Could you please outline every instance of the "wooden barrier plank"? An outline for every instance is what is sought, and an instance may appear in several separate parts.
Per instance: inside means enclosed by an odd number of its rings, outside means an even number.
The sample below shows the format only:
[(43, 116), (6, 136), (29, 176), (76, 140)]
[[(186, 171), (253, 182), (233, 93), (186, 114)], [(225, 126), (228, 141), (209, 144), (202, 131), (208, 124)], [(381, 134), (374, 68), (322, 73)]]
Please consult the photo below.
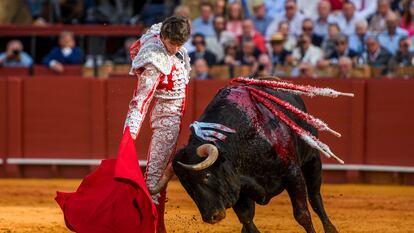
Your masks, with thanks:
[(91, 84), (92, 80), (88, 79), (72, 78), (63, 79), (49, 78), (24, 79), (24, 106), (23, 113), (24, 131), (23, 135), (24, 153), (24, 157), (41, 157), (48, 158), (57, 154), (66, 157), (72, 158), (89, 157), (91, 153), (91, 127), (90, 120), (91, 114), (90, 97)]
[(107, 135), (106, 128), (107, 130), (106, 120), (107, 116), (106, 103), (106, 84), (105, 80), (91, 80), (90, 100), (91, 100), (90, 104), (91, 108), (90, 121), (91, 132), (90, 136), (91, 146), (91, 158), (105, 158), (107, 154), (106, 149), (107, 139)]
[(390, 165), (395, 165), (414, 166), (414, 158), (411, 146), (412, 146), (414, 127), (414, 111), (413, 107), (414, 99), (414, 82), (411, 80), (369, 80), (367, 84), (367, 105), (366, 116), (367, 120), (366, 133), (367, 140), (366, 159), (367, 164)]
[(4, 177), (5, 176), (4, 167), (2, 164), (4, 164), (8, 152), (7, 137), (7, 108), (8, 104), (7, 79), (0, 79), (0, 158), (2, 162), (0, 165), (0, 177)]

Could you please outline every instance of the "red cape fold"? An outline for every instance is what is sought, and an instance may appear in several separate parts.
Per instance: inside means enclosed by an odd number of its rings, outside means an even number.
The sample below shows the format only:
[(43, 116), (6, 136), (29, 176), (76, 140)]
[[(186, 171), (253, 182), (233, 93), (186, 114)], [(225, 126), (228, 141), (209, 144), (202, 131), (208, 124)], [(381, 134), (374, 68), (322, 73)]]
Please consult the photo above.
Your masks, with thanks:
[(56, 200), (63, 212), (66, 225), (70, 230), (80, 233), (155, 233), (157, 224), (157, 215), (156, 208), (147, 189), (142, 173), (139, 167), (138, 159), (135, 148), (135, 144), (127, 127), (124, 133), (120, 146), (117, 159), (113, 159), (103, 160), (97, 170), (85, 177), (76, 192), (69, 193), (57, 192)]

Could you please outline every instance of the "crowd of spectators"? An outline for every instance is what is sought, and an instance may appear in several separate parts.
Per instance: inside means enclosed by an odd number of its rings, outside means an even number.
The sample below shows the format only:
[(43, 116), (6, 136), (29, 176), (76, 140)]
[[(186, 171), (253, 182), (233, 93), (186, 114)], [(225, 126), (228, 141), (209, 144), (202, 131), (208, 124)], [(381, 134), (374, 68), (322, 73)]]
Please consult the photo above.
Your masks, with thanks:
[[(399, 66), (414, 66), (414, 0), (257, 0), (221, 0), (199, 1), (199, 15), (194, 17), (188, 1), (152, 1), (146, 2), (127, 0), (88, 0), (84, 1), (70, 0), (34, 0), (18, 1), (4, 0), (3, 5), (26, 2), (28, 16), (34, 25), (46, 25), (52, 23), (121, 23), (134, 24), (141, 23), (148, 26), (172, 14), (184, 16), (192, 18), (192, 37), (184, 45), (188, 50), (194, 70), (194, 76), (198, 79), (212, 79), (208, 69), (216, 65), (233, 66), (245, 65), (265, 74), (277, 74), (279, 67), (292, 67), (287, 75), (317, 77), (315, 70), (322, 70), (334, 67), (338, 69), (337, 75), (344, 78), (352, 76), (352, 69), (359, 66), (368, 66), (380, 69), (382, 75), (392, 76)], [(58, 41), (58, 46), (53, 48), (40, 62), (57, 72), (63, 72), (65, 64), (84, 64), (86, 59), (81, 48), (77, 47), (74, 36), (71, 32), (61, 32)], [(29, 54), (25, 52), (22, 43), (17, 40), (10, 40), (6, 47), (6, 51), (0, 54), (0, 65), (30, 67), (33, 63)], [(124, 45), (113, 54), (104, 56), (115, 64), (129, 64), (131, 60), (128, 53), (130, 47), (137, 38), (126, 38)], [(0, 23), (7, 23), (8, 15), (0, 11)], [(44, 10), (46, 5), (55, 10), (45, 16)], [(8, 14), (14, 14), (11, 9)]]

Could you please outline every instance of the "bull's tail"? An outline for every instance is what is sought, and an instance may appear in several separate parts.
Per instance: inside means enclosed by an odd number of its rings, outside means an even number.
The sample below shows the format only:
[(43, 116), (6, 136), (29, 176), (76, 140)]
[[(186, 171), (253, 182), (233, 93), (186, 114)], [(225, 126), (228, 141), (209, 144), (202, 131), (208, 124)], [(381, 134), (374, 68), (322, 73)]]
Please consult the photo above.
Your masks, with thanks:
[[(302, 128), (281, 111), (272, 104), (271, 101), (279, 105), (298, 116), (301, 119), (305, 121), (319, 130), (327, 131), (340, 138), (341, 134), (329, 128), (327, 124), (321, 120), (299, 109), (287, 102), (268, 93), (251, 87), (247, 87), (252, 96), (259, 102), (261, 103), (293, 130), (297, 134), (310, 146), (320, 151), (329, 158), (332, 157), (342, 164), (345, 162), (335, 155), (328, 146), (315, 137), (308, 131)], [(320, 88), (309, 86), (294, 85), (294, 84), (277, 81), (257, 80), (242, 78), (237, 78), (232, 81), (241, 83), (268, 87), (271, 88), (296, 94), (304, 94), (310, 96), (321, 95), (323, 96), (336, 97), (340, 95), (347, 96), (353, 96), (353, 93), (342, 93), (329, 88)]]

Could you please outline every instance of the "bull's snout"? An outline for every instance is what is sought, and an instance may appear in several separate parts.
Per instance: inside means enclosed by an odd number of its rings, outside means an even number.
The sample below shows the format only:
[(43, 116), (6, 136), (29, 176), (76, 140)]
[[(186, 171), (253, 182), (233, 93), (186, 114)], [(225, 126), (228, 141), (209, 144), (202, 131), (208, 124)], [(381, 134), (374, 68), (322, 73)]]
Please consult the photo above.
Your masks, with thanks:
[(203, 217), (203, 221), (211, 224), (214, 224), (220, 221), (226, 217), (226, 213), (225, 210), (220, 210), (222, 211), (218, 211), (211, 215), (211, 217)]

